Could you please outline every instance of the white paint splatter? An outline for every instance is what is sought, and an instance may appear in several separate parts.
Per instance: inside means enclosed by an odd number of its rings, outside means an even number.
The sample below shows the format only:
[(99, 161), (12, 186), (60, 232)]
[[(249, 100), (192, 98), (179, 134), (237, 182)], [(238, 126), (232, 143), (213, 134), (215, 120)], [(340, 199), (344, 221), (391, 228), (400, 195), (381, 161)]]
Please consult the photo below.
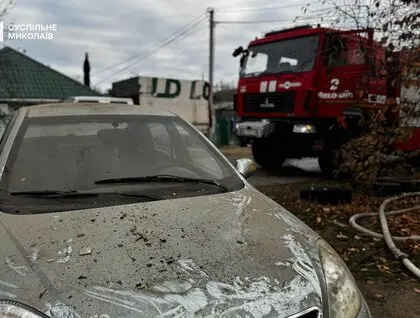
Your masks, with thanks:
[(0, 280), (0, 285), (2, 285), (9, 288), (18, 289), (19, 287), (13, 284)]
[(199, 266), (198, 266), (190, 259), (186, 259), (184, 260), (178, 260), (178, 262), (180, 266), (181, 269), (189, 274), (202, 276), (203, 277), (208, 277), (208, 276), (205, 272), (201, 270)]
[[(314, 291), (311, 285), (304, 277), (297, 276), (292, 280), (282, 285), (278, 280), (262, 277), (253, 279), (237, 277), (230, 283), (211, 281), (202, 281), (186, 291), (178, 287), (181, 286), (185, 289), (191, 286), (187, 283), (164, 283), (151, 288), (154, 290), (159, 290), (159, 294), (150, 294), (146, 292), (137, 292), (113, 290), (101, 287), (93, 287), (94, 290), (86, 290), (85, 294), (96, 299), (138, 312), (140, 311), (149, 317), (228, 317), (248, 317), (261, 318), (267, 315), (280, 316), (287, 316), (320, 304), (320, 300), (317, 296), (309, 297)], [(182, 290), (176, 293), (164, 293), (170, 290)], [(164, 290), (162, 286), (169, 286)], [(179, 284), (179, 286), (172, 285)]]
[(81, 318), (81, 316), (73, 309), (64, 304), (59, 301), (58, 301), (53, 305), (49, 303), (46, 304), (47, 311), (44, 313), (52, 318)]
[(125, 300), (118, 297), (109, 296), (95, 292), (91, 291), (86, 291), (85, 293), (86, 295), (96, 299), (121, 307), (129, 309), (136, 312), (143, 313), (143, 311), (138, 308), (135, 307), (136, 302), (130, 301), (125, 301)]
[(32, 262), (36, 262), (38, 258), (39, 252), (39, 250), (35, 248), (33, 248), (29, 255), (29, 257)]
[(2, 296), (10, 298), (16, 298), (17, 296), (13, 293), (9, 292), (11, 291), (7, 291), (4, 289), (18, 289), (19, 287), (11, 283), (10, 283), (0, 280), (0, 296)]
[(56, 215), (53, 216), (54, 224), (51, 226), (50, 226), (53, 230), (57, 231), (58, 230), (57, 225), (59, 221), (60, 217)]
[(70, 256), (73, 250), (71, 245), (72, 240), (71, 239), (67, 241), (67, 244), (69, 244), (69, 246), (65, 248), (64, 248), (56, 253), (58, 254), (60, 258), (57, 261), (57, 263), (66, 263), (70, 260)]
[(289, 267), (293, 264), (289, 261), (282, 262), (280, 261), (278, 262), (276, 262), (275, 265), (278, 266), (284, 266)]
[(153, 289), (160, 292), (165, 293), (182, 293), (187, 291), (191, 289), (193, 285), (189, 282), (179, 282), (167, 281), (162, 284), (154, 286)]
[(244, 195), (241, 194), (232, 198), (233, 203), (232, 204), (237, 207), (237, 214), (239, 215), (243, 213), (247, 205), (249, 205), (251, 201), (251, 197), (248, 197)]
[(20, 275), (25, 276), (27, 271), (28, 271), (28, 267), (24, 265), (16, 265), (16, 264), (11, 258), (7, 257), (6, 258), (6, 263), (9, 268), (15, 272)]
[(310, 282), (313, 288), (320, 297), (321, 295), (321, 291), (318, 277), (314, 268), (312, 264), (311, 260), (306, 252), (299, 243), (291, 234), (286, 234), (288, 235), (283, 236), (284, 242), (285, 244), (290, 250), (294, 256), (292, 268), (303, 277)]
[(208, 305), (207, 299), (205, 294), (200, 288), (195, 288), (184, 295), (176, 294), (170, 294), (163, 297), (167, 302), (174, 304), (178, 304), (186, 311), (190, 314), (193, 314), (201, 310)]
[(16, 295), (9, 292), (4, 291), (0, 290), (0, 296), (2, 296), (10, 298), (14, 298), (18, 297)]

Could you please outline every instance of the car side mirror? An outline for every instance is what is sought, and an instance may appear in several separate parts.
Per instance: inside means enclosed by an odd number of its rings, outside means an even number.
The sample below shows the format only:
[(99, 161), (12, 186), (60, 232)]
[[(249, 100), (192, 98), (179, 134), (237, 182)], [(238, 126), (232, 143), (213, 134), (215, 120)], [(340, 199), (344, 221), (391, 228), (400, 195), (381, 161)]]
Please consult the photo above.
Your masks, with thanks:
[(247, 179), (252, 176), (253, 172), (256, 170), (256, 166), (253, 160), (246, 158), (242, 159), (238, 159), (236, 162), (236, 166), (237, 170), (241, 173), (243, 177)]

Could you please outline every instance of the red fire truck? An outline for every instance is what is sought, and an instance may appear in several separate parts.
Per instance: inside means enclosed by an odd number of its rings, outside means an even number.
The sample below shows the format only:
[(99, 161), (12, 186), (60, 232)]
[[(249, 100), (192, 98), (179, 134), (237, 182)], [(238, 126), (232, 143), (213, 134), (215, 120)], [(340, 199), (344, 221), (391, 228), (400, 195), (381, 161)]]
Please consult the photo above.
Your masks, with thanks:
[[(334, 167), (333, 158), (336, 151), (348, 139), (360, 135), (364, 128), (362, 124), (368, 110), (383, 108), (390, 97), (398, 101), (400, 89), (391, 83), (391, 75), (387, 64), (390, 58), (394, 59), (394, 66), (398, 69), (399, 56), (395, 54), (389, 56), (384, 47), (373, 40), (373, 29), (353, 30), (338, 30), (316, 26), (305, 25), (298, 27), (270, 32), (250, 42), (248, 48), (238, 47), (233, 54), (234, 57), (240, 56), (240, 77), (234, 102), (236, 115), (239, 119), (236, 129), (241, 145), (252, 143), (252, 154), (258, 164), (271, 170), (280, 167), (286, 158), (317, 157), (321, 170), (329, 174)], [(420, 143), (416, 142), (406, 146), (406, 150), (416, 148)]]

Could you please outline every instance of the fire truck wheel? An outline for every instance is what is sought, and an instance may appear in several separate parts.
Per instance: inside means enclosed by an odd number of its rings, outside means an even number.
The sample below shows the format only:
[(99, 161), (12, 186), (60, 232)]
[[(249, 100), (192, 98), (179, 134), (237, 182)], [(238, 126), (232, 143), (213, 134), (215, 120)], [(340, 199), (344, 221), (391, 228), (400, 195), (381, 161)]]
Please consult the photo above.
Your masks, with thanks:
[(280, 169), (286, 158), (286, 157), (279, 153), (274, 150), (279, 148), (270, 146), (271, 144), (268, 139), (257, 139), (252, 142), (252, 152), (254, 160), (263, 168), (268, 170), (272, 170), (272, 171)]
[(239, 143), (240, 147), (246, 147), (248, 145), (248, 141), (246, 139), (240, 138), (239, 139)]
[(337, 165), (334, 159), (334, 154), (332, 153), (324, 153), (319, 156), (318, 161), (319, 166), (322, 172), (325, 176), (330, 178), (334, 177), (336, 169), (337, 169)]

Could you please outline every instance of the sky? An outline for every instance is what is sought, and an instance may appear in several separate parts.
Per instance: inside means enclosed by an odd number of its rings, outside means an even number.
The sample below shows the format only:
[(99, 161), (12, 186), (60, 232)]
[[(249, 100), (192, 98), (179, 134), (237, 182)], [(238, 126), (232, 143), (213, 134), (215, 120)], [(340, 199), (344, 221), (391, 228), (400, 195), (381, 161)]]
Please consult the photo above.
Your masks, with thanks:
[[(204, 78), (208, 80), (209, 42), (209, 16), (206, 10), (212, 6), (215, 10), (215, 57), (214, 80), (235, 83), (237, 79), (239, 61), (231, 56), (233, 51), (237, 46), (247, 46), (250, 41), (268, 31), (309, 23), (316, 24), (327, 6), (316, 0), (212, 0), (208, 1), (186, 0), (78, 0), (67, 1), (46, 0), (15, 0), (15, 6), (3, 19), (4, 23), (27, 24), (56, 24), (57, 28), (52, 40), (7, 40), (3, 44), (19, 50), (26, 50), (25, 54), (73, 78), (83, 79), (82, 65), (87, 51), (91, 65), (91, 83), (103, 91), (109, 89), (113, 82), (136, 76), (166, 77), (191, 80)], [(304, 6), (308, 8), (305, 14), (301, 11)], [(172, 41), (166, 45), (163, 41), (168, 39)], [(297, 16), (303, 17), (295, 22)], [(0, 0), (0, 3), (10, 0)]]

